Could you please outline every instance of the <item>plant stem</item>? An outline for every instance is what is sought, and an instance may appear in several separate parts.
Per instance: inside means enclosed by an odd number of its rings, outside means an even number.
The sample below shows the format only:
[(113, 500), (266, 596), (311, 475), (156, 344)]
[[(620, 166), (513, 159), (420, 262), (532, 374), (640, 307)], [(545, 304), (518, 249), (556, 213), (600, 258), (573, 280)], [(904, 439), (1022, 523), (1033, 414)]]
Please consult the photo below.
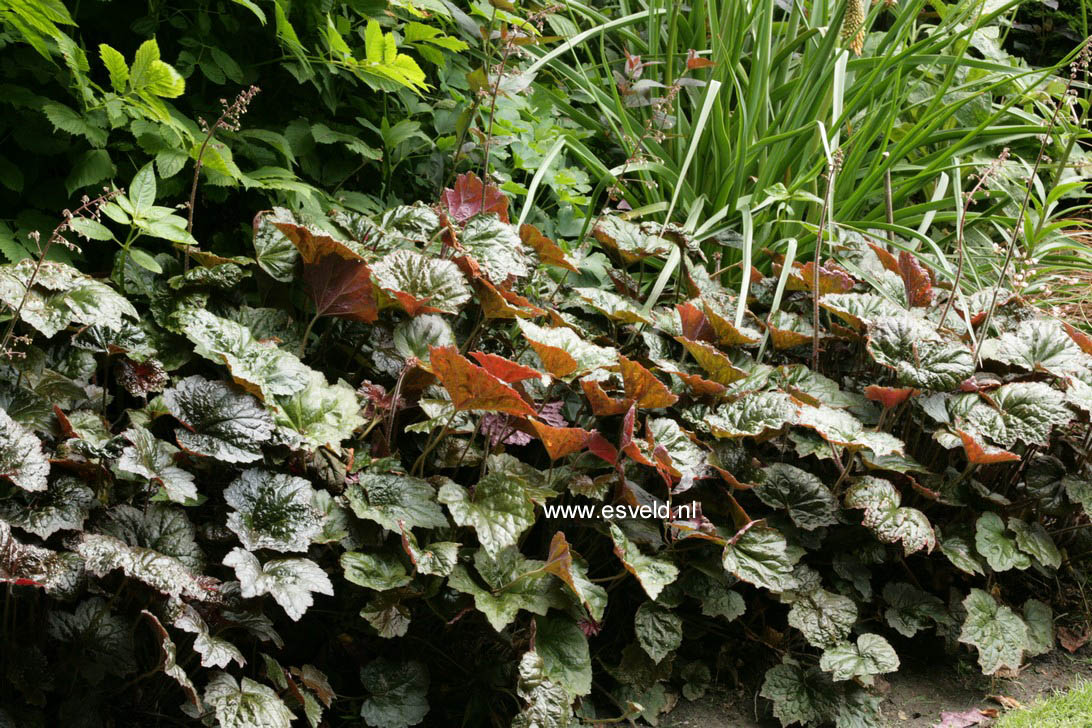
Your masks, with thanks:
[(310, 334), (314, 325), (322, 314), (317, 309), (315, 314), (309, 322), (303, 334), (298, 352), (298, 356), (301, 360), (306, 353), (306, 349), (309, 337)]

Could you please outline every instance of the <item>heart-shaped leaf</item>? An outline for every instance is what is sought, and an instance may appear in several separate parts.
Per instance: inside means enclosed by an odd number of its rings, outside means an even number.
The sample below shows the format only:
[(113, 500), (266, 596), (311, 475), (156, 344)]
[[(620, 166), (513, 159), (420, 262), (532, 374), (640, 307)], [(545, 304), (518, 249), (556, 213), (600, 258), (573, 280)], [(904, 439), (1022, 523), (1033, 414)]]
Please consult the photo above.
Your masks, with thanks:
[(360, 671), (361, 681), (370, 695), (362, 704), (360, 714), (367, 724), (376, 728), (406, 728), (420, 724), (428, 713), (429, 707), (427, 696), (429, 687), (429, 675), (426, 666), (418, 661), (396, 662), (379, 656)]
[(219, 728), (290, 728), (294, 717), (273, 689), (244, 677), (240, 683), (232, 676), (223, 672), (216, 672), (206, 686), (203, 698), (207, 705), (214, 709)]
[(456, 265), (448, 260), (427, 256), (412, 250), (397, 250), (389, 254), (373, 265), (372, 270), (376, 283), (388, 294), (412, 317), (422, 313), (439, 313), (456, 314), (471, 297), (471, 292), (462, 273)]
[(923, 549), (930, 553), (937, 543), (934, 531), (926, 516), (917, 509), (900, 506), (901, 495), (889, 481), (872, 476), (865, 476), (847, 490), (845, 497), (846, 507), (864, 510), (863, 525), (871, 530), (884, 543), (902, 543), (904, 554), (909, 555)]
[(601, 216), (593, 227), (593, 234), (596, 240), (617, 254), (627, 263), (633, 263), (647, 257), (666, 254), (670, 249), (672, 244), (665, 238), (645, 230), (642, 226), (625, 220), (617, 216)]
[(841, 680), (858, 679), (865, 685), (873, 685), (875, 675), (897, 671), (900, 663), (896, 652), (882, 636), (870, 632), (859, 636), (856, 643), (846, 642), (826, 649), (820, 659), (820, 668), (832, 673), (832, 678), (837, 681)]
[(544, 368), (553, 376), (568, 381), (603, 367), (608, 367), (617, 362), (617, 354), (615, 350), (597, 346), (586, 341), (569, 328), (543, 328), (529, 321), (520, 319), (517, 323), (523, 335), (542, 361)]
[(77, 479), (65, 476), (55, 479), (48, 487), (44, 493), (32, 495), (18, 492), (14, 498), (0, 502), (0, 515), (12, 524), (43, 539), (47, 539), (54, 533), (61, 530), (80, 530), (95, 501), (94, 493)]
[(789, 395), (781, 392), (750, 392), (719, 408), (705, 420), (717, 438), (737, 438), (746, 436), (759, 437), (770, 431), (777, 430), (795, 421), (798, 409)]
[(534, 506), (526, 494), (523, 479), (498, 473), (491, 473), (478, 481), (471, 494), (463, 487), (449, 481), (440, 488), (438, 500), (447, 506), (455, 522), (461, 526), (473, 526), (482, 545), (488, 553), (494, 555), (504, 548), (515, 544), (519, 535), (534, 524)]
[(1062, 327), (1061, 322), (1055, 320), (1029, 319), (1019, 323), (1015, 330), (1004, 332), (999, 338), (986, 340), (982, 346), (982, 356), (1028, 371), (1042, 371), (1061, 377), (1075, 373), (1087, 371), (1092, 364), (1092, 357), (1085, 353)]
[(26, 491), (42, 491), (46, 489), (50, 465), (42, 450), (41, 442), (33, 433), (11, 418), (5, 410), (0, 409), (0, 476)]
[(363, 473), (358, 482), (350, 485), (346, 492), (350, 506), (357, 517), (373, 521), (390, 531), (399, 532), (404, 528), (443, 528), (449, 525), (447, 519), (435, 499), (436, 490), (426, 481), (404, 475)]
[(312, 540), (321, 529), (321, 514), (313, 504), (315, 492), (308, 481), (300, 478), (259, 468), (253, 468), (245, 471), (224, 490), (224, 500), (234, 511), (228, 514), (227, 524), (248, 550), (269, 549), (280, 551), (307, 551)]
[(788, 623), (800, 631), (811, 645), (823, 649), (835, 646), (844, 640), (849, 634), (858, 617), (857, 607), (851, 598), (819, 588), (815, 588), (794, 598), (788, 617)]
[(505, 223), (509, 223), (508, 210), (508, 200), (498, 187), (491, 183), (486, 184), (473, 172), (458, 174), (453, 188), (445, 188), (441, 194), (441, 202), (447, 210), (448, 216), (459, 225), (464, 224), (474, 216), (490, 214), (496, 216)]
[(838, 504), (830, 490), (814, 475), (786, 463), (774, 463), (763, 470), (763, 478), (754, 488), (755, 494), (768, 506), (785, 510), (796, 525), (806, 531), (836, 524)]
[(971, 352), (960, 343), (948, 340), (939, 335), (932, 326), (918, 319), (904, 315), (898, 318), (879, 318), (869, 328), (868, 351), (876, 362), (894, 371), (897, 379), (901, 385), (936, 391), (950, 391), (974, 373), (974, 365)]
[(979, 652), (978, 662), (984, 674), (993, 675), (1004, 667), (1014, 671), (1019, 670), (1028, 641), (1027, 626), (1021, 618), (1008, 607), (1000, 604), (987, 592), (974, 587), (962, 602), (967, 615), (962, 626), (959, 641), (976, 647)]
[(625, 535), (617, 525), (611, 523), (609, 526), (615, 554), (621, 561), (626, 570), (635, 576), (651, 600), (655, 600), (664, 588), (676, 580), (679, 572), (678, 568), (667, 558), (645, 555)]
[(273, 419), (253, 396), (235, 391), (229, 385), (194, 375), (183, 380), (162, 395), (164, 404), (169, 412), (186, 427), (175, 431), (179, 445), (188, 452), (229, 462), (251, 462), (261, 457), (261, 444), (271, 439), (274, 428)]
[(790, 554), (787, 541), (782, 533), (771, 527), (751, 524), (727, 543), (723, 549), (722, 560), (724, 568), (739, 579), (760, 587), (779, 593), (794, 586), (793, 571), (794, 558)]
[(242, 598), (253, 598), (269, 593), (293, 621), (298, 621), (313, 603), (313, 592), (333, 596), (333, 588), (328, 576), (315, 562), (305, 558), (290, 558), (269, 560), (263, 565), (250, 551), (236, 547), (224, 557), (223, 564), (232, 567), (240, 584)]
[(430, 352), (430, 362), (433, 370), (449, 394), (455, 411), (475, 411), (498, 412), (522, 416), (535, 416), (535, 410), (521, 397), (517, 391), (481, 367), (470, 362), (453, 347), (431, 347)]

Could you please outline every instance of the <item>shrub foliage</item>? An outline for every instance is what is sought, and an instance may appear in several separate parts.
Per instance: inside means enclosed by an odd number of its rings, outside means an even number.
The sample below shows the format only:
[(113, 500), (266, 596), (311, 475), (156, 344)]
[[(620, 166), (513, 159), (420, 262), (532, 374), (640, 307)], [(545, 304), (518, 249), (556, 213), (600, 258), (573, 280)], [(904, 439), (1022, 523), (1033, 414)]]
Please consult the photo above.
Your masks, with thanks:
[[(1092, 501), (1082, 463), (1092, 394), (1092, 341), (1001, 289), (959, 299), (943, 327), (937, 321), (947, 296), (918, 258), (862, 236), (845, 236), (835, 261), (774, 266), (774, 276), (752, 272), (743, 299), (708, 275), (691, 240), (678, 229), (603, 215), (593, 229), (611, 265), (596, 271), (529, 225), (516, 226), (501, 191), (465, 174), (435, 204), (401, 205), (372, 218), (348, 213), (302, 222), (281, 208), (256, 215), (250, 254), (226, 258), (186, 244), (143, 260), (120, 249), (110, 280), (90, 277), (63, 263), (28, 260), (0, 267), (0, 299), (16, 312), (3, 337), (8, 356), (0, 396), (0, 573), (5, 581), (5, 721), (19, 725), (169, 714), (221, 726), (287, 726), (294, 720), (387, 727), (513, 720), (514, 726), (567, 726), (592, 717), (656, 719), (678, 695), (698, 696), (725, 657), (694, 649), (695, 638), (713, 634), (764, 650), (761, 693), (782, 723), (869, 725), (879, 705), (868, 686), (900, 665), (898, 650), (926, 634), (974, 650), (984, 674), (1004, 674), (1053, 644), (1052, 608), (1026, 592), (1024, 573), (1051, 574), (1067, 561), (1064, 534)], [(154, 174), (87, 205), (58, 227), (56, 244), (111, 236), (158, 209)], [(648, 507), (660, 517), (557, 516), (556, 506)], [(648, 259), (677, 259), (652, 299), (636, 297)], [(996, 294), (989, 332), (981, 326)]]

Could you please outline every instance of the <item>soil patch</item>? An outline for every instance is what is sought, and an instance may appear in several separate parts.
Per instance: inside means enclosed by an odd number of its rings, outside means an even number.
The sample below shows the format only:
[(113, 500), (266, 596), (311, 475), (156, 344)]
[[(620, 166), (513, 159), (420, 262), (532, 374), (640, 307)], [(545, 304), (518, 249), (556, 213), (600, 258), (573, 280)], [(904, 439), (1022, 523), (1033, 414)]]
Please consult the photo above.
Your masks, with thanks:
[[(942, 712), (978, 709), (1002, 711), (1002, 706), (990, 696), (1005, 696), (1026, 705), (1038, 698), (1069, 687), (1080, 677), (1092, 678), (1092, 656), (1082, 649), (1076, 656), (1057, 651), (1032, 660), (1015, 678), (990, 680), (977, 672), (977, 664), (954, 662), (949, 655), (937, 655), (935, 659), (907, 658), (899, 672), (891, 676), (880, 688), (884, 695), (880, 728), (931, 728), (940, 722)], [(701, 699), (693, 701), (680, 700), (678, 706), (659, 723), (662, 728), (778, 728), (779, 722), (768, 714), (769, 702), (756, 697), (758, 685), (748, 689), (713, 688)]]

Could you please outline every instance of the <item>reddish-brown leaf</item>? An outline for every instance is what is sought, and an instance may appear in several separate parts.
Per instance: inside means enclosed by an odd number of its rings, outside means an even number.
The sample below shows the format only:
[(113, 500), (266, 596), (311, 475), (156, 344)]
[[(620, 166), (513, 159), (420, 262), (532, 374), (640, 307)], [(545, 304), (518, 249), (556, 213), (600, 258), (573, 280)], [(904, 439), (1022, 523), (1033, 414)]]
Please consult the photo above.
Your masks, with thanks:
[(506, 383), (511, 384), (530, 379), (543, 377), (542, 373), (534, 369), (494, 354), (477, 351), (469, 353), (479, 364), (491, 374)]
[(1092, 354), (1092, 337), (1077, 329), (1068, 323), (1063, 321), (1063, 326), (1070, 337), (1079, 347), (1085, 354)]
[(735, 346), (758, 343), (759, 338), (752, 337), (737, 328), (734, 323), (722, 316), (706, 302), (703, 301), (704, 313), (715, 333), (717, 342), (725, 346)]
[(542, 443), (552, 460), (556, 460), (583, 449), (593, 433), (578, 427), (555, 427), (530, 418), (527, 422), (533, 432)]
[(1071, 653), (1075, 653), (1086, 644), (1092, 636), (1092, 631), (1085, 627), (1081, 632), (1065, 627), (1058, 627), (1057, 632), (1058, 640), (1062, 647)]
[(703, 68), (711, 67), (715, 65), (715, 63), (709, 59), (698, 56), (696, 49), (689, 49), (688, 52), (686, 66), (688, 70), (693, 70)]
[(899, 273), (903, 281), (908, 303), (912, 307), (926, 307), (932, 304), (934, 297), (930, 273), (918, 260), (917, 258), (906, 251), (901, 251), (898, 258)]
[(303, 277), (310, 295), (320, 316), (338, 316), (367, 323), (377, 321), (378, 307), (370, 270), (363, 258), (344, 244), (327, 235), (313, 231), (305, 226), (291, 223), (276, 223), (276, 227), (289, 238), (299, 251), (303, 266)]
[(579, 273), (579, 269), (569, 260), (563, 250), (554, 242), (545, 236), (534, 226), (527, 224), (522, 224), (519, 230), (520, 237), (523, 243), (534, 250), (542, 263), (548, 264), (563, 268), (575, 273)]
[(557, 530), (551, 541), (549, 553), (544, 570), (556, 576), (565, 583), (585, 608), (590, 616), (594, 610), (581, 591), (577, 586), (573, 573), (573, 556), (568, 542), (563, 532)]
[(957, 430), (963, 445), (968, 460), (971, 464), (980, 465), (1019, 461), (1021, 457), (1017, 454), (985, 443), (979, 442), (973, 435), (961, 430)]
[(592, 430), (590, 435), (587, 440), (586, 445), (587, 449), (593, 454), (612, 465), (617, 465), (618, 461), (618, 450), (596, 430)]
[(633, 435), (636, 423), (636, 405), (631, 404), (623, 419), (620, 437), (619, 450), (638, 463), (652, 467), (656, 467), (656, 463), (647, 458), (641, 451), (634, 439)]
[(879, 245), (870, 242), (868, 245), (874, 251), (884, 268), (894, 273), (902, 275), (897, 258), (890, 252)]
[(529, 404), (521, 398), (518, 392), (485, 369), (474, 364), (458, 353), (454, 347), (430, 347), (430, 360), (433, 371), (448, 392), (456, 410), (472, 410), (496, 412), (532, 417), (535, 413)]
[(631, 400), (635, 401), (638, 407), (646, 409), (654, 409), (668, 407), (674, 404), (678, 399), (677, 395), (671, 393), (664, 384), (642, 365), (621, 355), (619, 359), (626, 397)]
[(628, 411), (633, 403), (629, 398), (621, 399), (615, 399), (606, 394), (597, 380), (583, 379), (580, 383), (594, 415), (599, 416), (610, 416), (622, 414)]
[(495, 214), (505, 223), (509, 223), (508, 208), (508, 200), (494, 184), (486, 184), (472, 172), (458, 175), (453, 189), (447, 188), (441, 193), (441, 199), (451, 218), (459, 224), (463, 224), (477, 214)]
[(346, 258), (336, 251), (323, 254), (314, 262), (304, 262), (303, 277), (316, 309), (316, 313), (321, 316), (335, 316), (368, 323), (376, 322), (378, 315), (378, 307), (370, 269), (363, 259), (355, 256)]
[(698, 375), (680, 371), (669, 370), (668, 373), (678, 376), (691, 390), (696, 396), (718, 396), (727, 391), (727, 387), (716, 382), (705, 379)]
[(682, 334), (685, 338), (697, 341), (715, 341), (716, 333), (703, 311), (691, 303), (686, 302), (676, 305), (681, 320)]
[[(531, 318), (545, 315), (546, 311), (536, 306), (526, 298), (504, 288), (498, 288), (480, 276), (476, 278), (472, 277), (483, 315), (488, 319), (500, 319)], [(465, 273), (468, 268), (462, 266)], [(460, 258), (462, 262), (467, 258)]]
[[(819, 267), (819, 294), (824, 295), (832, 293), (843, 293), (851, 290), (854, 285), (854, 279), (842, 268), (832, 263), (828, 263)], [(802, 266), (794, 265), (786, 284), (787, 290), (813, 291), (815, 263), (811, 261)], [(773, 270), (779, 275), (781, 266), (776, 264)]]
[(880, 403), (884, 408), (891, 408), (903, 403), (910, 397), (918, 393), (919, 390), (911, 388), (897, 388), (874, 385), (865, 386), (864, 393), (867, 399)]

